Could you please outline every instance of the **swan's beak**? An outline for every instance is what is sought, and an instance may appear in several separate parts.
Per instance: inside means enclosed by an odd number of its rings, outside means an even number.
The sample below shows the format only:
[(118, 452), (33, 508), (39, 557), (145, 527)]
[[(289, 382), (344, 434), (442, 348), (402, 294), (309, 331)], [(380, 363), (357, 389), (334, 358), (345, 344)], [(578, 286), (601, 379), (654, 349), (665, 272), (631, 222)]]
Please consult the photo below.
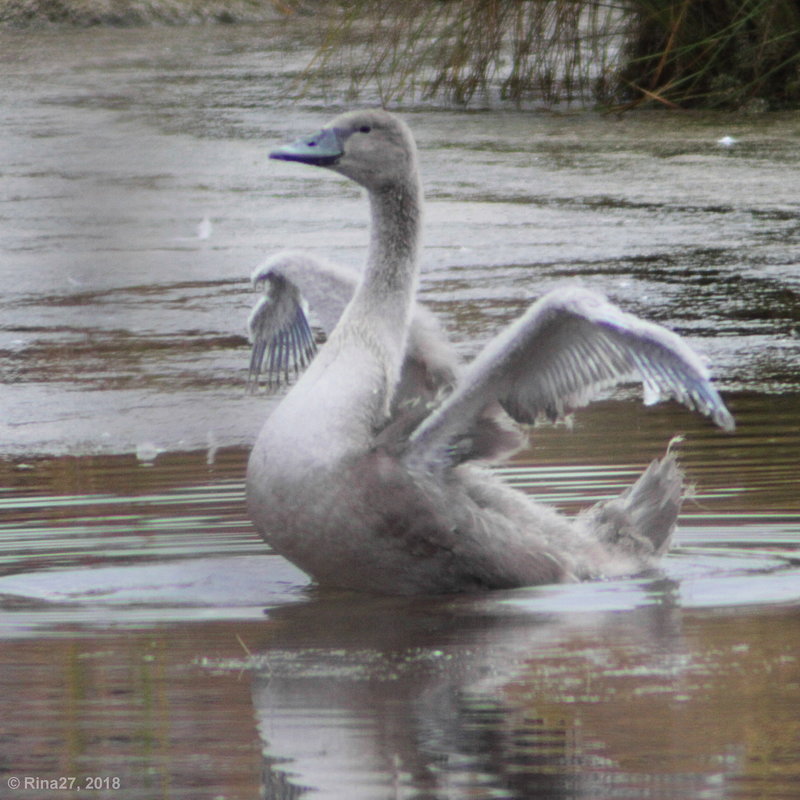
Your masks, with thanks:
[(334, 128), (325, 128), (311, 136), (305, 137), (279, 147), (269, 154), (270, 159), (299, 162), (319, 166), (333, 166), (344, 154), (344, 141)]

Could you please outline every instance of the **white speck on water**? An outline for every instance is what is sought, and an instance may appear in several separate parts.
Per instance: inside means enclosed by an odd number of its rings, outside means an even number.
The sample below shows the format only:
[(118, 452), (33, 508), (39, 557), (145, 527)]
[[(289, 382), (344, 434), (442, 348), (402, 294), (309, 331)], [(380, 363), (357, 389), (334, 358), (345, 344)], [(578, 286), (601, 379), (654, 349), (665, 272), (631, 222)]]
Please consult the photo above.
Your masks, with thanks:
[(137, 460), (146, 466), (152, 465), (152, 464), (158, 456), (165, 451), (164, 449), (151, 442), (142, 442), (137, 445), (136, 450), (136, 454)]
[(206, 214), (197, 227), (197, 238), (201, 240), (205, 240), (209, 239), (213, 231), (213, 226), (210, 218)]

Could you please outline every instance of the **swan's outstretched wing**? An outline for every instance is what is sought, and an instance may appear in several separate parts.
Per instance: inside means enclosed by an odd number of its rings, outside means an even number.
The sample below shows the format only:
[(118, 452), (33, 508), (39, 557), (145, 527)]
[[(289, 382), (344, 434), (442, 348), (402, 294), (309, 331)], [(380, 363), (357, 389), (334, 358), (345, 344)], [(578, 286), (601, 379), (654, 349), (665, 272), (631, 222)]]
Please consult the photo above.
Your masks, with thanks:
[(473, 425), (483, 409), (496, 400), (518, 422), (531, 423), (541, 416), (556, 420), (591, 401), (600, 390), (634, 378), (642, 380), (646, 404), (669, 396), (711, 417), (716, 424), (727, 430), (734, 429), (734, 421), (711, 382), (707, 368), (696, 353), (675, 333), (620, 310), (598, 293), (576, 287), (552, 291), (531, 306), (528, 311), (487, 345), (465, 372), (458, 388), (412, 434), (409, 456), (427, 461), (444, 457), (448, 451), (457, 461), (461, 450), (469, 446)]
[(316, 346), (308, 319), (308, 300), (313, 306), (315, 315), (327, 335), (332, 331), (354, 291), (358, 278), (356, 271), (299, 251), (283, 251), (268, 259), (253, 271), (251, 281), (256, 290), (264, 289), (264, 294), (255, 305), (248, 320), (248, 330), (252, 346), (248, 383), (251, 388), (256, 388), (261, 373), (265, 370), (270, 387), (288, 381), (290, 374), (298, 372), (308, 364), (316, 351)]
[(248, 381), (249, 387), (254, 388), (265, 365), (269, 385), (279, 385), (282, 379), (288, 381), (290, 373), (296, 373), (307, 365), (317, 350), (307, 316), (307, 305), (294, 285), (278, 274), (273, 274), (263, 278), (268, 288), (253, 308), (248, 319), (248, 330), (252, 345)]
[[(248, 323), (252, 347), (248, 382), (251, 389), (256, 387), (262, 370), (266, 372), (270, 386), (280, 384), (307, 365), (316, 350), (308, 319), (309, 305), (326, 336), (332, 332), (356, 289), (360, 276), (356, 270), (301, 251), (287, 250), (274, 255), (253, 271), (251, 280), (255, 289), (265, 288), (265, 294), (253, 308)], [(412, 313), (406, 359), (393, 401), (394, 411), (401, 411), (428, 403), (455, 383), (458, 359), (452, 346), (432, 313), (416, 304)]]

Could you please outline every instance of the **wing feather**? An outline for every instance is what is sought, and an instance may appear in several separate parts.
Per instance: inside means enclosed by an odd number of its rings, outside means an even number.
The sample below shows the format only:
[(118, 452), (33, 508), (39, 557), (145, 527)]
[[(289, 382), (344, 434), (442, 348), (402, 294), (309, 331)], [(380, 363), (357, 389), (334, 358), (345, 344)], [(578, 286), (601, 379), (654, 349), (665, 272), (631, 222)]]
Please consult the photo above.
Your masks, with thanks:
[(288, 381), (291, 373), (296, 373), (307, 365), (316, 351), (316, 345), (307, 317), (307, 304), (294, 284), (278, 272), (274, 271), (261, 275), (259, 279), (266, 287), (266, 291), (253, 308), (248, 320), (248, 329), (252, 345), (248, 381), (251, 390), (257, 386), (261, 372), (265, 371), (270, 386), (280, 385), (282, 381)]
[[(257, 388), (260, 374), (265, 371), (271, 388), (289, 379), (307, 365), (315, 355), (316, 345), (308, 317), (309, 304), (316, 320), (327, 336), (332, 332), (354, 292), (360, 277), (357, 270), (302, 251), (286, 250), (272, 256), (254, 270), (251, 280), (255, 289), (265, 291), (252, 310), (248, 323), (252, 348), (249, 367), (248, 385), (251, 391)], [(431, 312), (417, 304), (412, 316), (407, 353), (399, 385), (395, 389), (393, 406), (400, 410), (409, 404), (433, 402), (439, 393), (454, 385), (459, 359)]]
[(576, 287), (552, 291), (533, 304), (526, 313), (489, 343), (466, 370), (457, 389), (412, 433), (408, 457), (428, 460), (441, 457), (449, 442), (465, 435), (485, 408), (496, 401), (517, 421), (531, 424), (541, 417), (559, 419), (590, 402), (602, 391), (634, 378), (642, 382), (647, 403), (670, 397), (708, 416), (723, 429), (733, 430), (734, 421), (714, 387), (704, 362), (677, 334), (624, 312), (596, 292)]

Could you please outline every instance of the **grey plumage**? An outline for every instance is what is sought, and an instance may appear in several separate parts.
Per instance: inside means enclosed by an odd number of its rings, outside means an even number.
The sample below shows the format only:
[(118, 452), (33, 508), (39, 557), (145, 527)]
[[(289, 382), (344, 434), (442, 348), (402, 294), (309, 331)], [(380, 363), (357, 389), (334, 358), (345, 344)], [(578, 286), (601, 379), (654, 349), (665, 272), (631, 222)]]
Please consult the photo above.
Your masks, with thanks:
[[(309, 363), (317, 348), (311, 332), (310, 316), (317, 321), (326, 337), (331, 334), (355, 291), (361, 275), (356, 270), (303, 251), (285, 250), (272, 256), (254, 270), (251, 276), (252, 287), (265, 293), (254, 305), (248, 320), (248, 332), (252, 347), (248, 383), (252, 391), (257, 387), (260, 375), (265, 371), (270, 389), (286, 383)], [(433, 314), (424, 306), (416, 304), (412, 311), (408, 344), (399, 384), (395, 389), (393, 403), (396, 408), (423, 402), (431, 402), (453, 387), (460, 366), (456, 352)], [(296, 347), (285, 347), (284, 340), (299, 343)], [(276, 363), (283, 368), (274, 369)]]
[[(699, 357), (675, 334), (623, 312), (599, 294), (574, 286), (550, 292), (486, 346), (473, 362), (462, 369), (430, 314), (415, 303), (422, 203), (413, 138), (404, 123), (387, 112), (374, 110), (341, 115), (319, 134), (278, 148), (271, 157), (328, 167), (366, 187), (373, 215), (370, 245), (364, 273), (338, 284), (347, 305), (329, 316), (330, 337), (265, 423), (251, 454), (247, 480), (249, 513), (266, 541), (324, 585), (402, 594), (477, 590), (632, 573), (652, 564), (668, 547), (681, 503), (682, 475), (672, 452), (654, 462), (624, 494), (570, 519), (516, 491), (475, 461), (496, 459), (518, 446), (521, 437), (511, 421), (531, 422), (540, 417), (559, 418), (590, 401), (599, 390), (633, 378), (643, 381), (646, 402), (668, 395), (705, 414), (729, 431), (734, 424)], [(304, 297), (314, 293), (328, 272), (320, 261), (285, 253), (259, 275), (284, 293), (272, 308), (281, 307), (284, 323), (265, 322), (254, 339), (262, 354), (275, 343), (277, 370), (303, 365), (292, 344), (280, 344), (278, 330), (297, 328)], [(330, 286), (315, 301), (329, 304)]]
[(288, 381), (290, 372), (295, 374), (305, 367), (316, 352), (316, 345), (307, 316), (306, 306), (295, 287), (279, 273), (272, 273), (264, 276), (260, 282), (267, 289), (253, 309), (248, 320), (248, 329), (252, 344), (248, 383), (254, 389), (265, 365), (270, 387)]

